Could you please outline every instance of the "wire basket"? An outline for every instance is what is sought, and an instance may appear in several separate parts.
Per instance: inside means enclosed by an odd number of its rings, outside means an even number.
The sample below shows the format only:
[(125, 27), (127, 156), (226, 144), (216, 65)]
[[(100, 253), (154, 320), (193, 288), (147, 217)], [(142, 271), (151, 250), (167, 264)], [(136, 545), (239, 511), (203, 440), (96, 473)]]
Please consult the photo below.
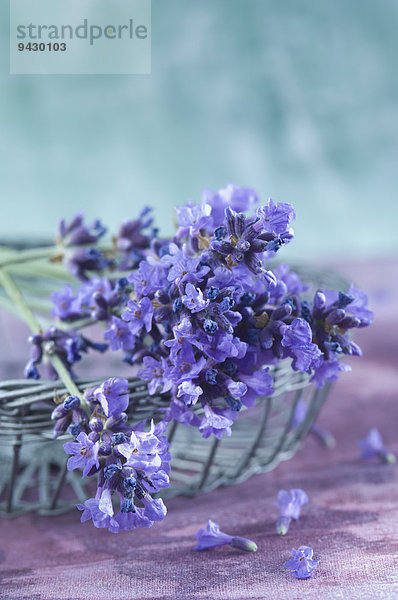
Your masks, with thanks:
[[(272, 370), (275, 380), (275, 393), (271, 396), (258, 398), (253, 408), (242, 411), (234, 425), (232, 437), (204, 439), (195, 428), (176, 423), (169, 426), (168, 435), (172, 460), (171, 485), (162, 495), (168, 497), (182, 494), (191, 495), (210, 490), (223, 485), (241, 482), (254, 474), (274, 468), (280, 461), (290, 458), (295, 452), (311, 426), (328, 394), (329, 386), (319, 389), (309, 384), (308, 376), (292, 371), (287, 361)], [(92, 481), (81, 478), (80, 474), (66, 469), (66, 457), (61, 444), (70, 436), (53, 440), (50, 416), (53, 406), (54, 390), (59, 396), (67, 391), (61, 382), (30, 382), (16, 380), (0, 383), (0, 456), (3, 464), (0, 474), (0, 510), (2, 514), (12, 516), (33, 511), (45, 515), (64, 512), (86, 498)], [(168, 398), (164, 396), (148, 397), (146, 385), (138, 378), (129, 378), (130, 399), (129, 420), (132, 425), (146, 419), (160, 419), (160, 408), (167, 406)], [(306, 418), (298, 425), (294, 426), (294, 415), (298, 402), (306, 402)], [(102, 382), (94, 380), (77, 381), (80, 390)]]

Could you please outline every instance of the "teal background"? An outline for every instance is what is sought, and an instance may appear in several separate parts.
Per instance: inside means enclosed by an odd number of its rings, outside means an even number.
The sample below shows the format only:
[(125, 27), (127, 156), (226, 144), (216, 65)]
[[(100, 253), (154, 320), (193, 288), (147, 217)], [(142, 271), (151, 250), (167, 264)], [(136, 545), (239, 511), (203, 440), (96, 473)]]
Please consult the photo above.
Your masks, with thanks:
[(152, 75), (140, 76), (9, 76), (8, 5), (4, 0), (0, 5), (1, 38), (0, 101), (0, 239), (51, 236), (58, 216), (70, 217), (82, 208), (90, 219), (100, 216), (113, 230), (122, 219), (133, 217), (144, 204), (154, 205), (163, 234), (172, 233), (173, 205), (199, 199), (203, 187), (219, 188), (230, 182), (254, 186), (263, 196), (293, 203), (297, 211), (296, 240), (285, 253), (309, 257), (324, 254), (387, 254), (397, 249), (398, 117), (397, 98), (398, 2), (394, 0), (152, 0)]

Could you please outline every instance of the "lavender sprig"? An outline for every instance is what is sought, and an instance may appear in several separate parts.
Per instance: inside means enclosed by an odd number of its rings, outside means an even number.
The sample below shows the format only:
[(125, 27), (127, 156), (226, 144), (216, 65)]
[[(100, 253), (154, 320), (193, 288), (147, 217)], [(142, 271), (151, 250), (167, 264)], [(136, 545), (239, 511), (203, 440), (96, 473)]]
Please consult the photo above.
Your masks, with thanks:
[[(167, 426), (162, 421), (156, 425), (152, 421), (149, 431), (145, 431), (143, 423), (133, 428), (128, 425), (126, 411), (129, 404), (128, 387), (127, 380), (120, 378), (111, 378), (97, 388), (89, 388), (85, 393), (85, 399), (92, 411), (89, 419), (81, 412), (79, 398), (69, 397), (53, 411), (53, 417), (56, 421), (55, 430), (57, 436), (61, 430), (66, 431), (67, 424), (72, 423), (69, 429), (76, 441), (64, 443), (64, 451), (71, 455), (67, 463), (67, 470), (83, 468), (83, 477), (97, 475), (97, 495), (76, 507), (83, 511), (81, 522), (91, 519), (95, 527), (105, 528), (114, 533), (139, 527), (149, 527), (166, 516), (167, 510), (162, 500), (151, 496), (169, 485), (170, 458), (167, 439), (163, 434)], [(114, 500), (118, 500), (119, 509), (115, 510)]]

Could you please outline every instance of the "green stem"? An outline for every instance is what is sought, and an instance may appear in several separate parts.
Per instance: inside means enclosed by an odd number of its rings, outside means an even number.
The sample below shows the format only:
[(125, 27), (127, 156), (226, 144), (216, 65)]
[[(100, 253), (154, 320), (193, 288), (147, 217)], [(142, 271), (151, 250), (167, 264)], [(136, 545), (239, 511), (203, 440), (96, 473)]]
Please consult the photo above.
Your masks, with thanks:
[(46, 258), (50, 258), (57, 253), (57, 248), (53, 246), (48, 247), (36, 248), (25, 250), (14, 251), (8, 254), (4, 259), (0, 260), (0, 268), (11, 264), (21, 263), (31, 260), (36, 260)]
[(90, 419), (91, 412), (87, 403), (85, 400), (83, 395), (72, 378), (69, 372), (60, 358), (57, 354), (47, 355), (58, 375), (65, 385), (69, 393), (76, 396), (80, 399), (81, 406), (86, 412)]
[[(0, 257), (0, 268), (13, 264), (22, 263), (43, 259), (50, 259), (53, 257), (63, 255), (66, 250), (71, 251), (83, 246), (70, 246), (66, 247), (54, 245), (52, 246), (15, 251), (5, 253), (6, 255), (2, 260)], [(92, 244), (99, 250), (105, 252), (112, 251), (112, 246), (108, 244)]]
[(0, 281), (7, 293), (18, 309), (21, 317), (34, 333), (40, 334), (42, 331), (41, 327), (35, 316), (24, 299), (18, 288), (6, 270), (0, 268)]

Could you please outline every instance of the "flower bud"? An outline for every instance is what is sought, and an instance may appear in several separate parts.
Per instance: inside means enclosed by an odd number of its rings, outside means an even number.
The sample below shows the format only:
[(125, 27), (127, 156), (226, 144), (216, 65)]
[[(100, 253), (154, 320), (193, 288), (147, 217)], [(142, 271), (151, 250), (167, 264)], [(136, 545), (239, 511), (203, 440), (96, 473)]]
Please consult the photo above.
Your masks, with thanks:
[(94, 432), (100, 433), (103, 429), (103, 425), (102, 420), (97, 417), (92, 417), (89, 423), (89, 425), (90, 429)]
[(170, 297), (164, 290), (160, 290), (160, 289), (156, 291), (154, 296), (157, 301), (161, 304), (167, 305), (170, 301)]
[(127, 422), (128, 418), (126, 413), (119, 413), (111, 416), (106, 420), (105, 425), (105, 429), (111, 430), (115, 428), (117, 426), (123, 424)]
[(256, 552), (258, 548), (257, 547), (256, 543), (248, 539), (240, 537), (233, 537), (230, 543), (231, 546), (237, 549), (239, 549), (248, 552)]
[(67, 411), (78, 408), (80, 405), (80, 399), (76, 396), (67, 396), (69, 397), (64, 400), (63, 405), (64, 409)]
[(55, 424), (53, 432), (53, 439), (55, 439), (66, 432), (70, 423), (70, 419), (69, 415), (68, 415), (61, 418), (58, 418)]
[(327, 316), (326, 320), (332, 325), (337, 324), (339, 324), (344, 318), (346, 314), (344, 310), (342, 309), (333, 309)]
[(102, 456), (109, 456), (112, 452), (112, 446), (108, 443), (104, 442), (100, 444), (98, 453)]
[(384, 463), (389, 464), (395, 464), (396, 462), (396, 457), (393, 453), (388, 451), (383, 451), (385, 452), (380, 452), (380, 457)]
[(56, 420), (65, 417), (69, 412), (69, 410), (65, 408), (63, 404), (58, 404), (54, 409), (51, 414), (51, 420)]
[(279, 517), (276, 523), (276, 530), (279, 535), (286, 535), (289, 529), (290, 524), (291, 522), (291, 518), (289, 517), (282, 516), (280, 517)]
[(326, 303), (326, 298), (325, 294), (321, 291), (317, 291), (315, 294), (314, 301), (314, 307), (319, 310), (323, 309), (325, 307)]

